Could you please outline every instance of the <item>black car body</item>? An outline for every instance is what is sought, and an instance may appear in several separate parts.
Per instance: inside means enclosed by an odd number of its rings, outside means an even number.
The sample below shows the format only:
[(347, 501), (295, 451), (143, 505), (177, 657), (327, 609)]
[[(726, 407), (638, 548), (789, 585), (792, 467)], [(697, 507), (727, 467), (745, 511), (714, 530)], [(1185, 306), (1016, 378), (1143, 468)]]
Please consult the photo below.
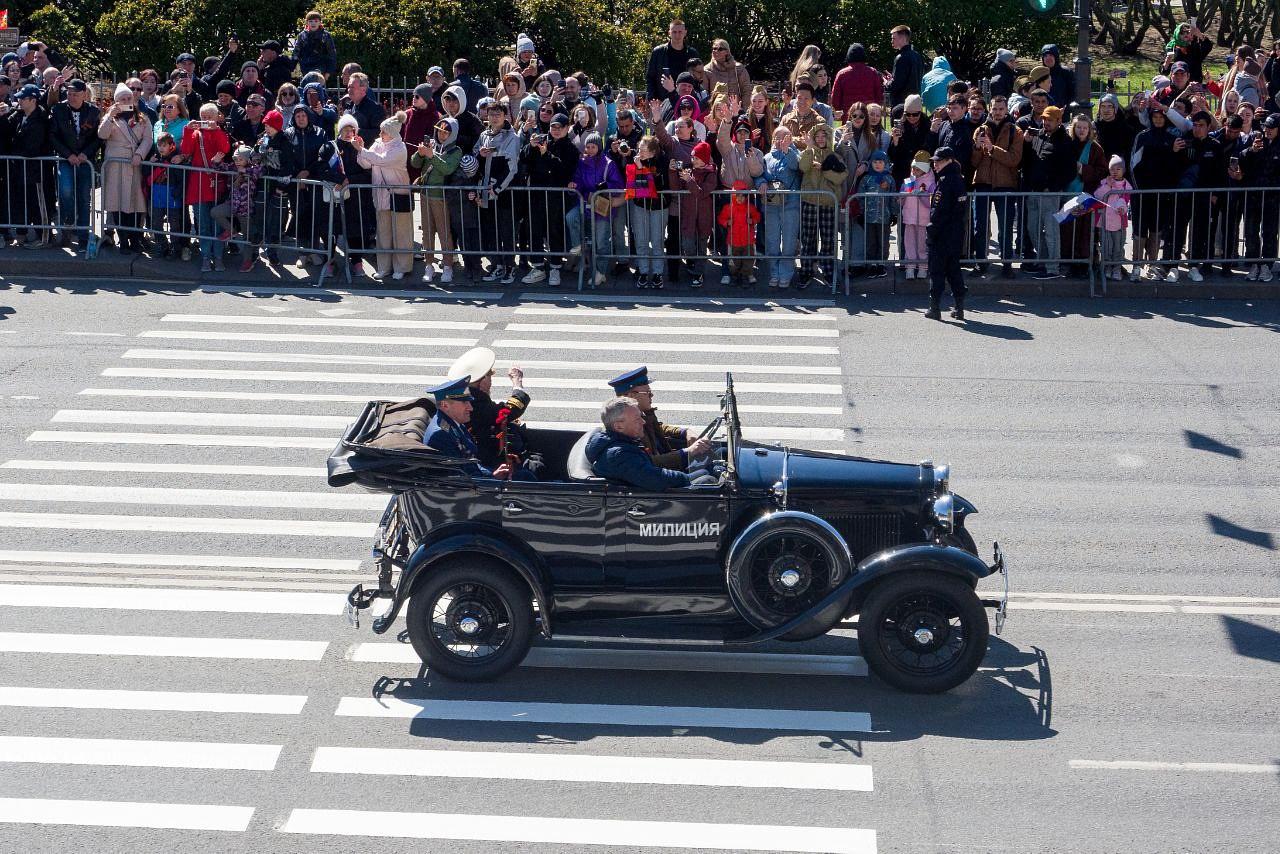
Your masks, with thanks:
[(895, 463), (742, 441), (731, 377), (727, 377), (721, 414), (707, 427), (725, 464), (719, 484), (652, 493), (594, 477), (584, 457), (585, 435), (571, 431), (530, 429), (527, 436), (560, 480), (535, 482), (468, 477), (461, 468), (468, 460), (445, 457), (421, 444), (422, 432), (435, 410), (430, 401), (370, 401), (329, 458), (329, 484), (393, 493), (373, 547), (379, 576), (376, 587), (360, 585), (349, 595), (350, 617), (384, 597), (391, 607), (373, 622), (374, 632), (386, 632), (408, 600), (408, 632), (424, 662), (453, 679), (490, 679), (521, 662), (535, 628), (545, 636), (606, 636), (747, 645), (775, 639), (806, 640), (859, 614), (859, 642), (873, 672), (906, 691), (942, 691), (968, 679), (985, 653), (988, 625), (984, 607), (996, 607), (997, 631), (1003, 622), (1006, 601), (978, 600), (976, 582), (1005, 568), (998, 545), (991, 567), (979, 558), (964, 523), (975, 507), (950, 491), (946, 466)]

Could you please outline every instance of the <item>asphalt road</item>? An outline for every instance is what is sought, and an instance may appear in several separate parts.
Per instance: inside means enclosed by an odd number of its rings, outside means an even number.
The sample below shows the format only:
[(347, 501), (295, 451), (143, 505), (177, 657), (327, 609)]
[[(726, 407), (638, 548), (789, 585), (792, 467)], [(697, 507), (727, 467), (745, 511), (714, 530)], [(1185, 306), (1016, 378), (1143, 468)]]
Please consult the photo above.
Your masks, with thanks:
[[(0, 281), (0, 851), (346, 852), (384, 846), (425, 851), (738, 850), (844, 852), (1251, 852), (1275, 850), (1280, 834), (1280, 568), (1274, 475), (1280, 466), (1280, 304), (975, 300), (969, 326), (930, 323), (905, 299), (753, 305), (464, 294), (462, 298), (171, 290), (146, 282)], [(367, 397), (406, 397), (476, 342), (525, 365), (536, 422), (588, 424), (617, 365), (649, 363), (665, 418), (690, 425), (709, 420), (720, 370), (733, 365), (746, 424), (792, 444), (889, 459), (949, 461), (953, 489), (980, 507), (969, 526), (984, 549), (998, 539), (1011, 559), (1011, 619), (971, 682), (942, 697), (905, 697), (865, 674), (850, 632), (694, 672), (692, 660), (654, 652), (670, 669), (634, 670), (607, 648), (534, 651), (554, 667), (523, 667), (493, 685), (455, 685), (421, 671), (407, 646), (340, 620), (341, 592), (360, 578), (380, 500), (352, 490), (328, 490), (320, 470), (343, 424)], [(821, 654), (848, 675), (812, 675), (817, 665), (768, 658), (777, 651)]]

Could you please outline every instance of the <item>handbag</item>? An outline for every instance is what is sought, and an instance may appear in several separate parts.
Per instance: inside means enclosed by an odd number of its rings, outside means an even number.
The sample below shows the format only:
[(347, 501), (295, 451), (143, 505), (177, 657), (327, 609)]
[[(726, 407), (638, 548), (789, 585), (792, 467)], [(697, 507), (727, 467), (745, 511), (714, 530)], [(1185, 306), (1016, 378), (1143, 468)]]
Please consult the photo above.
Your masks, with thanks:
[(412, 195), (408, 193), (399, 194), (391, 191), (390, 198), (390, 211), (398, 213), (410, 213), (413, 209)]
[(604, 218), (609, 217), (613, 207), (611, 199), (608, 194), (598, 194), (593, 197), (592, 204), (592, 211), (597, 217)]

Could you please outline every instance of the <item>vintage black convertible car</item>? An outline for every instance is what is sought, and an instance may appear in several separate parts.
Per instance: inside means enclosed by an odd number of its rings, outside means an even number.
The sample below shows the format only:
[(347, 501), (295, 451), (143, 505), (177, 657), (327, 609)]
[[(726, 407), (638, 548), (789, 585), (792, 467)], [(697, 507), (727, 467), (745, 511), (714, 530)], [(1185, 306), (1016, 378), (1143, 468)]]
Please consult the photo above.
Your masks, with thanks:
[[(376, 586), (359, 585), (348, 595), (348, 616), (354, 621), (378, 599), (390, 599), (390, 608), (372, 622), (377, 634), (388, 630), (407, 601), (407, 632), (416, 651), (431, 669), (453, 680), (493, 680), (523, 660), (535, 635), (608, 637), (743, 646), (774, 640), (800, 641), (822, 635), (856, 615), (859, 645), (870, 669), (884, 681), (910, 692), (941, 692), (957, 686), (975, 672), (986, 652), (989, 628), (985, 607), (994, 607), (997, 633), (1004, 622), (1008, 588), (1003, 556), (997, 543), (991, 567), (981, 559), (964, 523), (975, 507), (950, 491), (946, 465), (904, 464), (744, 442), (730, 375), (719, 414), (706, 428), (725, 464), (719, 484), (650, 493), (595, 477), (585, 457), (586, 434), (564, 430), (529, 430), (529, 436), (559, 480), (538, 483), (470, 477), (462, 471), (465, 459), (446, 457), (422, 444), (422, 432), (435, 411), (431, 400), (369, 402), (328, 459), (329, 484), (392, 494), (373, 549), (378, 574)], [(979, 579), (1004, 572), (1004, 599), (982, 601), (975, 591)]]

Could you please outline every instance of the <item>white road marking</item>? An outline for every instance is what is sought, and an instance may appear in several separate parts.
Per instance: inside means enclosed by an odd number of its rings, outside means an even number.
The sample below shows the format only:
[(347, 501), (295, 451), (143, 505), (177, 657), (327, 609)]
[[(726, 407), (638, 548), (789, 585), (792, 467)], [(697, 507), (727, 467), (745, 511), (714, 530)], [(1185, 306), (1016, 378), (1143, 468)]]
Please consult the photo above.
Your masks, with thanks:
[(146, 487), (32, 484), (26, 483), (0, 483), (0, 501), (16, 501), (222, 507), (303, 509), (380, 509), (387, 504), (385, 496), (332, 492), (300, 492), (253, 490), (193, 489)]
[(358, 560), (349, 560), (291, 557), (128, 553), (21, 550), (0, 550), (0, 562), (17, 562), (41, 564), (55, 564), (174, 567), (223, 567), (277, 569), (323, 569), (347, 572), (358, 572), (362, 563)]
[(814, 312), (802, 313), (790, 311), (774, 310), (744, 312), (739, 315), (711, 315), (695, 311), (671, 309), (640, 309), (612, 306), (588, 308), (579, 308), (564, 306), (549, 306), (522, 305), (515, 308), (514, 314), (567, 317), (584, 317), (625, 320), (633, 318), (688, 319), (704, 322), (713, 318), (737, 321), (745, 320), (771, 322), (780, 321), (835, 322), (839, 319), (837, 315)]
[(111, 766), (266, 771), (274, 771), (282, 745), (160, 740), (0, 736), (0, 762)]
[(161, 322), (245, 325), (321, 327), (332, 327), (348, 329), (366, 328), (430, 329), (483, 330), (488, 325), (484, 322), (436, 320), (432, 321), (387, 319), (321, 318), (295, 317), (264, 317), (256, 315), (229, 315), (169, 314), (161, 317)]
[(1220, 605), (1192, 605), (1086, 602), (1015, 601), (1011, 599), (1010, 610), (1021, 611), (1060, 611), (1104, 613), (1108, 612), (1127, 613), (1200, 615), (1270, 616), (1280, 615), (1280, 607), (1267, 607)]
[(71, 336), (94, 337), (124, 337), (124, 333), (118, 332), (82, 331), (64, 331), (63, 335)]
[(336, 615), (341, 613), (345, 605), (345, 596), (321, 593), (159, 589), (136, 589), (89, 586), (0, 585), (0, 606), (163, 611), (314, 615)]
[[(718, 354), (723, 353), (754, 353), (776, 355), (838, 355), (838, 348), (812, 345), (787, 345), (708, 342), (690, 343), (668, 342), (597, 341), (529, 339), (501, 339), (494, 342), (493, 349), (522, 352), (532, 350), (578, 350), (607, 352), (676, 353)], [(736, 370), (740, 372), (744, 369), (740, 366)]]
[(308, 698), (304, 695), (251, 694), (243, 693), (185, 692), (126, 690), (11, 687), (0, 686), (0, 707), (57, 708), (144, 711), (206, 712), (211, 713), (296, 715), (301, 713)]
[[(370, 365), (449, 368), (455, 360), (448, 358), (401, 356), (259, 352), (247, 351), (131, 348), (123, 354), (123, 358), (132, 360), (265, 363), (329, 365)], [(649, 371), (668, 373), (694, 373), (777, 374), (807, 376), (839, 376), (841, 372), (839, 365), (778, 365), (705, 363), (671, 365), (648, 363)], [(529, 370), (548, 371), (597, 372), (619, 370), (635, 366), (628, 362), (574, 361), (517, 359), (510, 360)], [(689, 352), (706, 353), (716, 345), (691, 345)], [(603, 350), (627, 349), (602, 342), (596, 349)], [(650, 348), (661, 352), (664, 345), (655, 341)], [(510, 386), (509, 381), (500, 378), (498, 385)], [(548, 342), (551, 348), (560, 349), (555, 342)]]
[[(363, 404), (370, 400), (369, 395), (350, 395), (197, 390), (179, 389), (121, 389), (92, 388), (81, 391), (82, 396), (191, 399), (289, 402), (344, 403)], [(801, 410), (795, 405), (738, 403), (740, 413), (792, 415), (800, 411), (807, 415), (827, 415), (838, 416), (844, 413), (844, 408), (837, 406), (817, 406), (807, 405)], [(697, 413), (719, 413), (720, 407), (713, 403), (691, 403), (662, 401), (661, 410)], [(597, 410), (600, 403), (592, 401), (545, 400), (538, 398), (536, 403), (539, 408), (555, 409), (559, 408)]]
[(206, 447), (247, 447), (331, 450), (336, 440), (314, 437), (205, 434), (180, 434), (156, 433), (80, 431), (36, 431), (26, 438), (30, 442), (45, 442), (107, 444), (171, 445)]
[(1262, 597), (1195, 595), (1149, 594), (1078, 593), (1062, 593), (1017, 591), (1009, 593), (1011, 598), (1022, 598), (1076, 601), (1115, 601), (1194, 603), (1237, 604), (1243, 603), (1254, 604), (1280, 604), (1280, 597)]
[(765, 340), (775, 337), (839, 338), (839, 330), (824, 328), (717, 326), (644, 325), (636, 324), (566, 323), (531, 323), (511, 322), (504, 328), (510, 332), (537, 333), (584, 333), (622, 335), (666, 335), (732, 337), (755, 337)]
[(1079, 770), (1126, 770), (1139, 771), (1256, 774), (1280, 775), (1280, 763), (1275, 762), (1268, 764), (1249, 764), (1206, 762), (1121, 761), (1120, 761), (1070, 760), (1069, 767)]
[(822, 763), (610, 756), (604, 755), (333, 747), (317, 747), (310, 771), (315, 772), (414, 776), (510, 779), (542, 781), (801, 789), (867, 792), (873, 791), (872, 766), (826, 762)]
[(1139, 468), (1146, 465), (1146, 461), (1143, 457), (1132, 454), (1123, 453), (1114, 455), (1117, 465), (1123, 468)]
[(142, 828), (242, 832), (246, 830), (254, 812), (254, 807), (190, 804), (20, 798), (0, 798), (0, 822), (23, 824)]
[(191, 463), (169, 464), (110, 461), (34, 460), (10, 460), (0, 464), (0, 469), (41, 470), (48, 471), (81, 471), (104, 472), (198, 474), (277, 477), (297, 477), (320, 478), (328, 477), (324, 467), (239, 465), (235, 464), (195, 464)]
[[(443, 375), (373, 373), (349, 373), (294, 371), (213, 369), (177, 369), (121, 367), (104, 369), (102, 376), (162, 379), (195, 379), (286, 382), (344, 383), (366, 385), (379, 384), (405, 386), (420, 391), (425, 385), (443, 382)], [(844, 395), (840, 384), (815, 383), (783, 383), (736, 381), (735, 388), (738, 393), (752, 393), (833, 396)], [(525, 380), (525, 386), (532, 388), (566, 388), (598, 391), (607, 387), (603, 379), (581, 379), (538, 377)], [(661, 391), (691, 391), (717, 393), (725, 389), (722, 381), (665, 381), (661, 383)], [(495, 387), (509, 387), (509, 383), (495, 382)]]
[(478, 338), (404, 336), (352, 335), (335, 334), (331, 335), (295, 333), (267, 333), (161, 329), (144, 331), (136, 337), (142, 338), (220, 341), (241, 341), (285, 343), (363, 344), (405, 346), (440, 347), (471, 347), (477, 343)]
[[(610, 649), (547, 647), (533, 647), (522, 663), (523, 667), (544, 668), (707, 672), (854, 677), (867, 676), (866, 660), (856, 656), (797, 654), (736, 653), (639, 649)], [(356, 645), (350, 660), (357, 662), (400, 663), (419, 664), (420, 660), (411, 645), (392, 642), (364, 642)]]
[(229, 285), (223, 286), (202, 284), (194, 291), (217, 293), (261, 295), (303, 296), (312, 299), (322, 295), (343, 297), (342, 301), (375, 297), (396, 297), (425, 302), (475, 302), (500, 300), (506, 295), (502, 292), (427, 290), (362, 289), (355, 292), (336, 288), (247, 286)]
[(321, 309), (316, 312), (324, 316), (336, 317), (347, 316), (359, 313), (363, 313), (364, 310), (359, 310), (355, 309), (338, 307), (339, 308)]
[[(331, 582), (327, 583), (287, 580), (267, 581), (245, 580), (228, 580), (224, 577), (201, 579), (164, 577), (148, 578), (104, 577), (98, 574), (73, 575), (65, 571), (49, 573), (19, 572), (8, 573), (0, 572), (0, 582), (24, 582), (48, 584), (92, 584), (107, 581), (115, 585), (147, 587), (225, 588), (242, 589), (323, 591), (346, 594), (353, 586), (350, 582)], [(137, 573), (144, 576), (149, 573)]]
[(600, 294), (526, 294), (520, 302), (534, 304), (543, 302), (560, 303), (615, 304), (622, 307), (633, 305), (737, 305), (750, 306), (758, 310), (777, 307), (834, 307), (834, 300), (817, 298), (768, 298), (692, 296), (651, 297), (643, 296), (625, 297)]
[(0, 512), (0, 528), (164, 532), (179, 533), (256, 534), (275, 536), (373, 538), (378, 525), (372, 523), (354, 523), (330, 521), (304, 521), (246, 518), (214, 518), (93, 514)]
[[(271, 572), (213, 569), (183, 569), (168, 567), (107, 566), (20, 565), (11, 567), (0, 565), (0, 577), (8, 579), (15, 577), (33, 579), (40, 574), (63, 581), (83, 574), (90, 579), (79, 583), (103, 583), (109, 580), (112, 584), (131, 583), (128, 577), (137, 576), (155, 583), (169, 582), (176, 585), (186, 583), (186, 579), (200, 579), (210, 584), (224, 583), (230, 586), (247, 585), (252, 581), (269, 580), (277, 583), (260, 585), (266, 587), (283, 585), (278, 582), (317, 581), (342, 582), (342, 590), (351, 590), (352, 583), (342, 579), (360, 580), (369, 577), (366, 573), (355, 571), (349, 574), (293, 571), (287, 572)], [(220, 579), (231, 579), (220, 583)]]
[(869, 713), (775, 709), (655, 706), (406, 699), (380, 697), (341, 697), (336, 716), (401, 718), (554, 724), (680, 728), (719, 728), (793, 731), (872, 732)]
[(293, 809), (281, 830), (286, 833), (452, 840), (604, 846), (650, 847), (667, 849), (796, 852), (821, 852), (825, 854), (875, 854), (875, 830), (850, 828), (585, 819), (565, 818), (315, 809)]
[[(755, 427), (749, 425), (742, 428), (743, 436), (758, 441), (766, 441), (774, 439), (815, 440), (822, 441), (844, 441), (844, 431), (839, 428), (820, 428), (763, 426)], [(594, 430), (599, 424), (586, 422), (526, 421), (526, 425), (531, 428), (553, 429), (579, 431)]]
[(126, 635), (0, 632), (0, 651), (12, 653), (30, 653), (194, 658), (265, 660), (318, 661), (322, 658), (328, 646), (326, 641), (285, 641), (268, 639)]

